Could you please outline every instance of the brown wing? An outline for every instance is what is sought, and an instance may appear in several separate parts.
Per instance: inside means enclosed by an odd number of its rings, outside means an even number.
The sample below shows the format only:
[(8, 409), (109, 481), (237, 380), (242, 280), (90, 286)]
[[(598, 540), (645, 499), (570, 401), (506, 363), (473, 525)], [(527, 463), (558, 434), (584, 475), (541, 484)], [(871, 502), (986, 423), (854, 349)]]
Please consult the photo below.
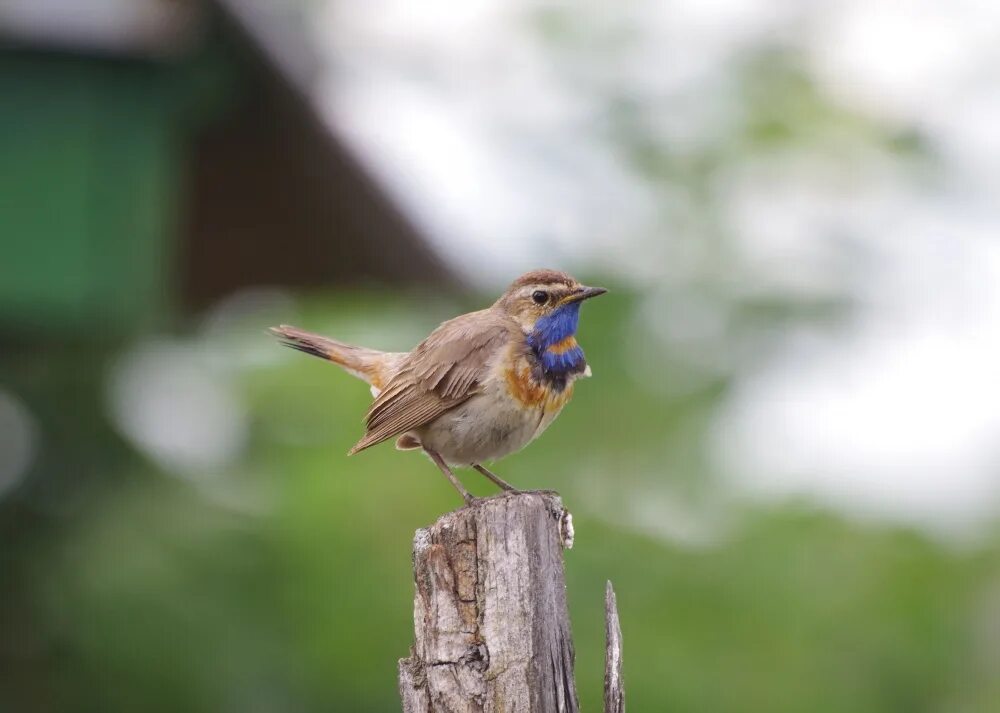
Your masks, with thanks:
[(459, 316), (441, 325), (405, 358), (398, 371), (389, 381), (373, 403), (366, 416), (366, 435), (350, 450), (352, 454), (388, 439), (429, 423), (446, 411), (462, 403), (476, 393), (488, 372), (491, 358), (505, 345), (512, 334), (512, 326), (504, 316), (489, 309)]

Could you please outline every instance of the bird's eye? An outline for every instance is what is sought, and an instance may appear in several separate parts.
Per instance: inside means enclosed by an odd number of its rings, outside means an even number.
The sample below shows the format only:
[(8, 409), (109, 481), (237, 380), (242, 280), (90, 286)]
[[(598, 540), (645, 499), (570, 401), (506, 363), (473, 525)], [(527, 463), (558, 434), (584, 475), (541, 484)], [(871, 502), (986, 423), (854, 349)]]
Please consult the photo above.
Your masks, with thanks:
[(536, 304), (540, 305), (545, 304), (548, 300), (549, 294), (545, 291), (541, 290), (537, 290), (532, 293), (532, 299)]

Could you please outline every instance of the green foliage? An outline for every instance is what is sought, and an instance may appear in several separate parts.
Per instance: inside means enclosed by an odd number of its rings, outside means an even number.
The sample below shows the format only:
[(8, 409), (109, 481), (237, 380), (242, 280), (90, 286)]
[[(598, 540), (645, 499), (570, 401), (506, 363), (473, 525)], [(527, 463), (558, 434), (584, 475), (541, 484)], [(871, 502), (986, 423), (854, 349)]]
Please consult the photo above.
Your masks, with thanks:
[[(344, 454), (361, 432), (360, 418), (369, 400), (365, 386), (326, 363), (256, 342), (267, 339), (253, 320), (250, 332), (200, 338), (239, 365), (239, 348), (252, 344), (270, 356), (232, 368), (231, 375), (250, 416), (252, 435), (244, 457), (225, 472), (173, 477), (133, 458), (109, 459), (119, 471), (80, 508), (40, 536), (7, 547), (8, 559), (38, 631), (36, 647), (21, 662), (33, 675), (0, 686), (0, 709), (102, 711), (343, 710), (396, 711), (395, 664), (412, 642), (410, 543), (413, 530), (460, 503), (426, 459), (384, 446), (350, 459)], [(577, 545), (566, 556), (569, 593), (578, 655), (577, 676), (585, 710), (599, 710), (602, 675), (604, 580), (615, 582), (621, 611), (629, 706), (638, 711), (790, 712), (995, 710), (995, 632), (983, 626), (997, 610), (997, 546), (966, 552), (947, 548), (913, 531), (851, 522), (797, 503), (767, 508), (718, 504), (703, 539), (668, 538), (637, 513), (640, 503), (670, 492), (680, 505), (656, 513), (666, 527), (678, 513), (705, 513), (721, 492), (704, 460), (700, 439), (712, 407), (727, 389), (724, 377), (674, 397), (634, 377), (627, 355), (649, 337), (629, 338), (629, 298), (620, 296), (585, 308), (580, 335), (596, 377), (578, 385), (575, 401), (541, 441), (497, 466), (501, 475), (524, 487), (557, 487), (576, 517)], [(417, 324), (401, 322), (408, 305), (353, 301), (319, 300), (300, 320), (348, 339), (362, 337), (377, 347), (398, 348), (461, 307), (442, 304)], [(468, 472), (462, 476), (479, 494), (491, 492), (482, 478)]]

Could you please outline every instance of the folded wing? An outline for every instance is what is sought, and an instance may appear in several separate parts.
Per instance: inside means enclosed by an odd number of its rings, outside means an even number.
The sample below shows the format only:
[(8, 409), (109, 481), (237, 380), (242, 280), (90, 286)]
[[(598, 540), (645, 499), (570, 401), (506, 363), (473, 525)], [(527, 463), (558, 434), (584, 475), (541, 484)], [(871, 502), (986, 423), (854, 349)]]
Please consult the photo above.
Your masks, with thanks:
[(506, 317), (490, 309), (463, 315), (444, 323), (406, 357), (395, 374), (383, 388), (366, 415), (366, 435), (350, 450), (353, 454), (391, 438), (425, 425), (479, 392), (493, 362), (514, 334), (514, 328)]

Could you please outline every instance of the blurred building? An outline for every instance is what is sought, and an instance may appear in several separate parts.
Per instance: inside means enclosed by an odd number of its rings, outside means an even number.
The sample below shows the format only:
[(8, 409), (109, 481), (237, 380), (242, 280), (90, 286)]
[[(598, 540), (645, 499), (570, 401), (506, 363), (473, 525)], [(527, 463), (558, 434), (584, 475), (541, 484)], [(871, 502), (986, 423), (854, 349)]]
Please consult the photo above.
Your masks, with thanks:
[(362, 281), (409, 282), (448, 279), (448, 273), (412, 225), (372, 179), (336, 131), (318, 117), (311, 96), (311, 45), (300, 36), (306, 27), (278, 14), (284, 3), (250, 5), (243, 0), (10, 0), (0, 4), (0, 97), (0, 213), (3, 217), (3, 258), (0, 262), (0, 329), (9, 332), (123, 333), (249, 285), (329, 286)]

